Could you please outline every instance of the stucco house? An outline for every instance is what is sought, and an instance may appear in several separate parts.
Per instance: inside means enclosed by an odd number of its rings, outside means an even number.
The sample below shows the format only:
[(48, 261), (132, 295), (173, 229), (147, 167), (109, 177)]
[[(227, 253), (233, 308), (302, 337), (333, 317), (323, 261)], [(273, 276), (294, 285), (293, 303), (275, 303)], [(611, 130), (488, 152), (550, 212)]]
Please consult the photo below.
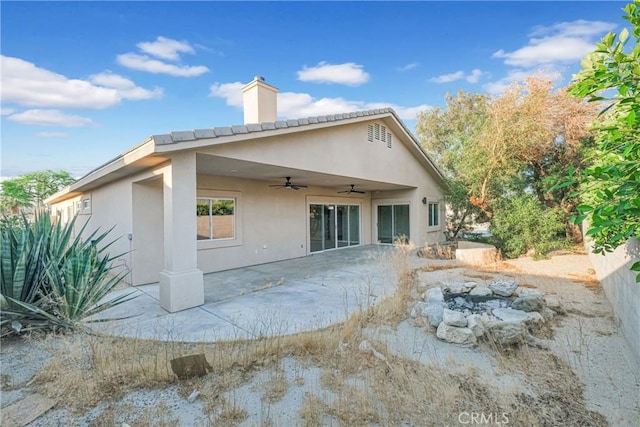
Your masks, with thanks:
[(160, 306), (172, 312), (204, 304), (203, 274), (234, 268), (306, 256), (329, 250), (344, 250), (357, 245), (391, 244), (397, 236), (406, 236), (418, 245), (444, 240), (444, 178), (392, 108), (290, 120), (277, 120), (277, 89), (258, 77), (242, 88), (244, 99), (244, 125), (175, 132), (153, 136), (91, 172), (45, 201), (60, 221), (66, 221), (78, 214), (78, 226), (91, 217), (90, 228), (108, 229), (114, 227), (113, 235), (122, 235), (113, 251), (128, 252), (122, 261), (130, 271), (127, 279), (134, 285), (160, 282)]

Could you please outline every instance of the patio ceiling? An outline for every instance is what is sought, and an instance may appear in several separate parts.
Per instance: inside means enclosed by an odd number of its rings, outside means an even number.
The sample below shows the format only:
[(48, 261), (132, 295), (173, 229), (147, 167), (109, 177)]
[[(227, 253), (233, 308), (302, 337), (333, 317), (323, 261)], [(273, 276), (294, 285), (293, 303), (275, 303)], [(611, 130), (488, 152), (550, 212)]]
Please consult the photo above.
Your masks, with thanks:
[(292, 181), (297, 184), (312, 186), (332, 187), (346, 189), (352, 184), (356, 185), (356, 189), (369, 192), (407, 189), (412, 187), (404, 185), (360, 179), (353, 177), (328, 174), (319, 172), (278, 166), (198, 153), (196, 158), (197, 174), (225, 176), (268, 181), (268, 184), (280, 184), (284, 182), (285, 177), (290, 176)]

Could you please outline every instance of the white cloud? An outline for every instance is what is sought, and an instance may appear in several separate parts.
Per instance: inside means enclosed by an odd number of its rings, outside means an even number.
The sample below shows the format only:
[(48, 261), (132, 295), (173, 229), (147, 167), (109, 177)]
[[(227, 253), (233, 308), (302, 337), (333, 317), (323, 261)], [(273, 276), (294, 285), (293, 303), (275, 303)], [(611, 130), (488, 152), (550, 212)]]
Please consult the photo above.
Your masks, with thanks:
[(297, 72), (298, 80), (307, 82), (332, 84), (334, 83), (352, 86), (357, 86), (366, 83), (369, 79), (369, 74), (363, 70), (363, 66), (352, 62), (341, 64), (329, 64), (325, 62), (320, 62), (317, 66), (311, 67), (304, 66), (303, 69)]
[(94, 124), (91, 119), (79, 116), (65, 114), (58, 110), (44, 110), (34, 109), (32, 110), (27, 110), (23, 112), (10, 115), (8, 119), (19, 123), (31, 125), (46, 126), (80, 127)]
[[(19, 58), (1, 56), (0, 95), (4, 102), (11, 102), (30, 107), (102, 109), (117, 105), (123, 99), (144, 99), (157, 97), (161, 95), (161, 89), (148, 90), (137, 86), (131, 81), (115, 74), (109, 73), (101, 73), (88, 80), (72, 79), (39, 67), (34, 64)], [(119, 83), (115, 84), (116, 79)]]
[(417, 68), (419, 64), (416, 62), (412, 63), (410, 63), (398, 68), (397, 70), (403, 72), (404, 72)]
[(615, 29), (616, 25), (613, 23), (598, 21), (576, 20), (571, 22), (563, 22), (554, 24), (550, 26), (535, 26), (529, 36), (531, 37), (546, 36), (554, 34), (559, 34), (569, 36), (585, 37), (594, 36), (600, 36), (604, 33)]
[(89, 80), (94, 84), (114, 89), (116, 89), (122, 98), (136, 100), (158, 98), (162, 97), (163, 93), (162, 89), (157, 87), (152, 90), (146, 89), (136, 86), (134, 82), (124, 77), (106, 70), (105, 72), (90, 76)]
[(214, 97), (225, 98), (227, 105), (242, 108), (243, 106), (243, 96), (241, 92), (242, 87), (246, 84), (239, 82), (232, 83), (214, 83), (210, 88), (210, 96)]
[(478, 69), (473, 69), (472, 72), (465, 77), (466, 81), (470, 83), (477, 83), (482, 75), (484, 75), (482, 71)]
[(15, 112), (15, 110), (10, 108), (1, 108), (0, 111), (0, 115), (9, 115)]
[[(151, 42), (141, 42), (136, 45), (144, 54), (140, 54), (131, 52), (123, 54), (117, 55), (116, 59), (119, 64), (128, 68), (158, 74), (165, 74), (177, 77), (195, 77), (201, 75), (210, 71), (208, 67), (201, 65), (192, 66), (179, 64), (181, 53), (195, 54), (195, 49), (187, 42), (170, 39), (159, 35), (155, 41)], [(162, 60), (177, 62), (178, 63), (167, 63)]]
[[(315, 98), (306, 93), (284, 92), (278, 94), (277, 100), (278, 106), (278, 116), (286, 118), (296, 118), (353, 112), (354, 111), (375, 109), (391, 107), (404, 120), (415, 120), (418, 112), (432, 108), (426, 104), (411, 107), (405, 107), (390, 103), (384, 103), (380, 102), (370, 103), (359, 101), (347, 100), (343, 98)], [(239, 108), (243, 108), (243, 101), (241, 91), (244, 84), (239, 82), (232, 83), (215, 83), (210, 88), (210, 96), (222, 98), (226, 100), (227, 105)]]
[(578, 21), (556, 23), (550, 26), (538, 26), (529, 34), (530, 38), (527, 45), (508, 53), (502, 49), (495, 52), (492, 57), (504, 59), (505, 64), (518, 67), (532, 67), (540, 65), (559, 63), (567, 63), (578, 61), (583, 58), (585, 54), (593, 50), (595, 39), (604, 33), (615, 29), (617, 24), (599, 21), (576, 20)]
[(41, 138), (65, 138), (69, 136), (69, 134), (65, 132), (40, 132), (36, 134), (36, 137)]
[(484, 74), (481, 70), (475, 69), (469, 74), (465, 74), (465, 72), (461, 70), (457, 71), (453, 73), (446, 74), (431, 78), (429, 81), (440, 84), (449, 83), (463, 79), (470, 83), (477, 83), (482, 75)]
[(144, 71), (156, 74), (166, 74), (178, 77), (193, 77), (201, 75), (208, 72), (210, 70), (205, 66), (193, 66), (170, 64), (151, 58), (146, 55), (141, 55), (134, 53), (125, 53), (117, 56), (117, 61), (119, 64), (128, 68)]
[(2, 68), (0, 89), (3, 102), (13, 102), (27, 106), (101, 109), (116, 105), (120, 100), (116, 90), (96, 86), (87, 81), (76, 79), (70, 79), (64, 76), (38, 67), (34, 64), (18, 58), (1, 56), (1, 64)]
[(464, 78), (464, 72), (460, 70), (456, 72), (442, 75), (435, 77), (430, 79), (431, 82), (438, 83), (448, 83), (459, 80)]
[(161, 36), (158, 36), (155, 42), (141, 42), (137, 44), (138, 48), (145, 53), (162, 59), (176, 61), (180, 60), (180, 53), (186, 53), (191, 54), (196, 53), (194, 49), (187, 41), (179, 41)]

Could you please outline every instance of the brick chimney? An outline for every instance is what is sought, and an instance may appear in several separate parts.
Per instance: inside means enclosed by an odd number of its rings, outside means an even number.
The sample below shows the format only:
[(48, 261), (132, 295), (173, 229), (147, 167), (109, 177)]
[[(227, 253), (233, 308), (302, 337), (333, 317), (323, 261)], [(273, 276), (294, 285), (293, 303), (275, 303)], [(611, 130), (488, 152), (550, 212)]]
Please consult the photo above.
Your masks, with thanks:
[(242, 88), (244, 112), (244, 124), (254, 123), (273, 122), (277, 120), (277, 88), (266, 83), (264, 77), (260, 76), (256, 76), (253, 80)]

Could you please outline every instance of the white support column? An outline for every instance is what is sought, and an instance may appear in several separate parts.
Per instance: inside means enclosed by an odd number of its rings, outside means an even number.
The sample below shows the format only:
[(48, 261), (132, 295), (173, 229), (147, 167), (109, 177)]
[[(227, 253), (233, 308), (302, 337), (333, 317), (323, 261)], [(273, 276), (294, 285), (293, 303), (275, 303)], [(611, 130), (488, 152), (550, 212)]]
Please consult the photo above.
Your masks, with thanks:
[(174, 154), (171, 159), (171, 164), (163, 175), (164, 193), (164, 269), (160, 274), (160, 301), (161, 307), (170, 312), (174, 312), (198, 306), (204, 304), (203, 272), (197, 268), (197, 250), (195, 206), (196, 200), (196, 155), (192, 152)]

